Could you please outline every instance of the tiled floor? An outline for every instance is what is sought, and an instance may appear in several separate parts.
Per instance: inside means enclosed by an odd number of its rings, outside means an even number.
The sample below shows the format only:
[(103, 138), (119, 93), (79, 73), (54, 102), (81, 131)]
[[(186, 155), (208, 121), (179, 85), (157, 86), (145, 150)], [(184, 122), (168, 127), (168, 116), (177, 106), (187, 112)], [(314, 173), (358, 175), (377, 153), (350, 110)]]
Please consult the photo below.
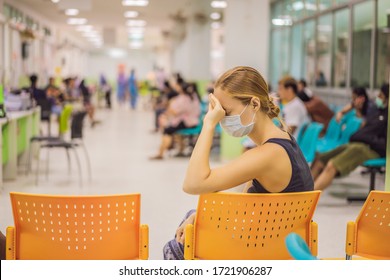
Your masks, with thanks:
[[(141, 221), (148, 224), (150, 229), (150, 259), (162, 259), (162, 248), (166, 241), (172, 238), (178, 224), (187, 210), (196, 207), (197, 197), (185, 194), (181, 187), (188, 159), (170, 157), (163, 161), (151, 161), (147, 158), (156, 152), (160, 139), (159, 135), (151, 133), (153, 118), (152, 112), (143, 108), (133, 111), (123, 107), (118, 107), (111, 111), (101, 110), (97, 112), (97, 118), (102, 120), (101, 124), (92, 129), (86, 121), (85, 130), (85, 140), (92, 163), (92, 182), (87, 181), (85, 163), (82, 158), (84, 180), (83, 187), (79, 186), (75, 163), (73, 159), (72, 171), (69, 177), (65, 154), (62, 150), (50, 152), (50, 163), (49, 176), (46, 180), (44, 172), (46, 153), (42, 153), (40, 179), (39, 184), (35, 186), (35, 178), (33, 174), (25, 176), (21, 167), (19, 179), (12, 182), (5, 182), (0, 194), (0, 230), (4, 232), (6, 227), (13, 224), (12, 215), (9, 198), (9, 191), (15, 191), (37, 193), (66, 194), (109, 194), (138, 192), (142, 194), (142, 214)], [(345, 199), (347, 193), (355, 192), (366, 193), (369, 179), (367, 175), (361, 175), (358, 169), (350, 177), (336, 180), (333, 186), (322, 194), (314, 219), (319, 225), (319, 257), (343, 257), (346, 225), (347, 221), (355, 219), (361, 207), (362, 203), (348, 204)], [(377, 181), (378, 188), (383, 190), (384, 180), (384, 175), (379, 175)], [(214, 160), (212, 166), (219, 165), (220, 161)]]

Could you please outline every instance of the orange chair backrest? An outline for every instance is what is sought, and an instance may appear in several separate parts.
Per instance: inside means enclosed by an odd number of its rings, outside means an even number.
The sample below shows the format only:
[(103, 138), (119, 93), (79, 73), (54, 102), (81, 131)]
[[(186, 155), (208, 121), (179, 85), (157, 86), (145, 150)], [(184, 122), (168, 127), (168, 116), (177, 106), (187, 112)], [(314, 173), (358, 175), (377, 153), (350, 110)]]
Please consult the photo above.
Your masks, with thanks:
[(139, 255), (140, 203), (140, 194), (101, 196), (59, 196), (10, 193), (15, 227), (15, 259), (137, 259)]
[(371, 191), (362, 208), (356, 221), (356, 254), (363, 257), (377, 259), (390, 259), (390, 192), (378, 191)]
[(320, 195), (320, 191), (309, 192), (276, 194), (249, 194), (227, 193), (217, 193), (200, 195), (195, 224), (194, 245), (195, 249), (194, 258), (202, 259), (292, 259), (285, 246), (285, 237), (293, 231), (303, 237), (308, 244), (310, 244), (310, 227), (314, 211)]

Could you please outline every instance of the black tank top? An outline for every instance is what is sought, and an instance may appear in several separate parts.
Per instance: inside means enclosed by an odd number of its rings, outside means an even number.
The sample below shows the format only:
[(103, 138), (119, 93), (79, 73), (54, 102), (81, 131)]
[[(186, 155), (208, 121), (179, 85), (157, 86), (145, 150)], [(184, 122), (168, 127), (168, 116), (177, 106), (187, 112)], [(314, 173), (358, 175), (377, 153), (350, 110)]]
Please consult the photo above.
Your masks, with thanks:
[[(285, 189), (281, 191), (282, 193), (289, 192), (297, 192), (312, 191), (314, 188), (314, 184), (312, 176), (308, 164), (305, 159), (300, 148), (294, 138), (290, 135), (291, 140), (279, 138), (272, 138), (268, 140), (264, 143), (274, 143), (279, 145), (283, 147), (286, 151), (289, 157), (291, 163), (292, 169), (292, 175), (290, 181)], [(252, 186), (248, 189), (248, 193), (271, 193), (263, 187), (256, 179), (253, 179)]]

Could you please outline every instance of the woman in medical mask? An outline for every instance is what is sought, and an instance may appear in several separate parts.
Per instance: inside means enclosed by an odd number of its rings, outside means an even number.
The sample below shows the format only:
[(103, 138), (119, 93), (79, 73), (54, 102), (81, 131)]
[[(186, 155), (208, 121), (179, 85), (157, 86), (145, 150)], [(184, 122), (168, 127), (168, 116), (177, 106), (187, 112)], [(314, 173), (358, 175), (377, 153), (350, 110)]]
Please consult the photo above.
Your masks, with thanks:
[[(291, 135), (273, 123), (272, 118), (278, 118), (279, 110), (269, 97), (267, 84), (258, 71), (250, 67), (236, 67), (224, 73), (217, 81), (214, 88), (214, 93), (209, 96), (209, 109), (204, 119), (202, 130), (192, 154), (183, 185), (183, 191), (192, 194), (200, 194), (226, 190), (240, 185), (249, 182), (248, 187), (243, 191), (253, 193), (271, 193), (312, 191), (314, 185), (309, 167), (297, 143)], [(214, 169), (210, 169), (209, 158), (215, 127), (219, 123), (228, 134), (237, 137), (242, 137), (247, 135), (256, 143), (256, 147), (244, 153), (239, 157), (223, 166)], [(185, 219), (176, 231), (175, 239), (165, 244), (164, 251), (164, 259), (181, 259), (184, 240), (184, 230), (186, 225), (194, 222), (195, 216), (194, 210), (186, 214)]]

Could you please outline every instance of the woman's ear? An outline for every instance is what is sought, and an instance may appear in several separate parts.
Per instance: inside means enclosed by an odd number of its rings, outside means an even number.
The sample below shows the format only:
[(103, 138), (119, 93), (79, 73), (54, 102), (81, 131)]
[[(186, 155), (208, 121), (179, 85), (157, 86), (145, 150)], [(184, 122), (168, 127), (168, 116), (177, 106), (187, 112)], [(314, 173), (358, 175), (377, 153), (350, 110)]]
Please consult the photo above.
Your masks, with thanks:
[(251, 102), (250, 100), (250, 105), (253, 109), (257, 111), (258, 110), (260, 109), (260, 101), (258, 97), (252, 97)]

